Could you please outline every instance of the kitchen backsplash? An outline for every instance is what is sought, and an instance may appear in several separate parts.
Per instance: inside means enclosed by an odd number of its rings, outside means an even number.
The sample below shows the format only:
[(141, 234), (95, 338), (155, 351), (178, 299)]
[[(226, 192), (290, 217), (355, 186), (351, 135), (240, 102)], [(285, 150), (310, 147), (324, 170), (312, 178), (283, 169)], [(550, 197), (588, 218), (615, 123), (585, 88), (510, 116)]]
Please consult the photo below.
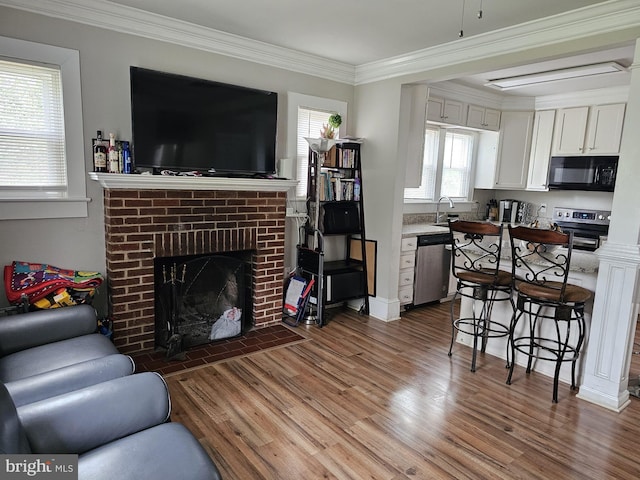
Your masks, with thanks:
[[(409, 225), (429, 223), (435, 223), (435, 213), (412, 213), (410, 214), (403, 214), (403, 225)], [(457, 214), (459, 219), (466, 220), (483, 220), (480, 218), (478, 218), (476, 212), (451, 212), (452, 216)]]
[[(430, 223), (435, 223), (435, 213), (425, 213), (423, 214), (403, 214), (403, 225), (412, 225)], [(458, 216), (461, 220), (483, 221), (487, 219), (478, 217), (475, 212), (460, 212)], [(550, 217), (540, 215), (538, 218), (538, 223), (541, 228), (546, 228), (551, 225), (553, 219)]]

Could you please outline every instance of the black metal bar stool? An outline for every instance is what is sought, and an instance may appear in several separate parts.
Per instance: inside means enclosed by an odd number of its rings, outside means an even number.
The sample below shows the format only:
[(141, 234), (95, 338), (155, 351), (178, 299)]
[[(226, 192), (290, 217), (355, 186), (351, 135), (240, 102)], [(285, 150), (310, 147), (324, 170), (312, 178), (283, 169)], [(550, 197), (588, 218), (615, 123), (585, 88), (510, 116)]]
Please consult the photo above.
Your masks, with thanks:
[[(503, 230), (503, 226), (485, 222), (463, 221), (449, 221), (452, 246), (452, 272), (457, 280), (457, 288), (451, 304), (452, 337), (448, 355), (451, 356), (457, 330), (473, 337), (473, 347), (471, 371), (475, 373), (478, 342), (481, 339), (481, 352), (485, 352), (488, 338), (505, 337), (509, 335), (509, 325), (490, 319), (494, 301), (509, 301), (513, 309), (511, 273), (499, 269)], [(472, 299), (472, 317), (454, 318), (454, 304), (458, 295)], [(477, 313), (476, 302), (481, 302), (482, 306)], [(509, 351), (507, 348), (507, 367), (510, 363)]]
[[(558, 379), (563, 362), (571, 362), (571, 390), (576, 388), (575, 369), (585, 335), (584, 304), (591, 296), (591, 292), (584, 288), (567, 283), (572, 251), (572, 233), (563, 233), (551, 230), (509, 226), (512, 257), (512, 272), (515, 290), (517, 294), (516, 310), (511, 325), (509, 340), (512, 361), (506, 383), (511, 384), (515, 361), (516, 351), (526, 354), (528, 358), (526, 372), (530, 373), (533, 359), (555, 361), (555, 370), (553, 382), (553, 402), (558, 403)], [(524, 316), (529, 321), (522, 331), (518, 330), (518, 324)], [(550, 322), (554, 322), (547, 335), (543, 332), (544, 324)]]

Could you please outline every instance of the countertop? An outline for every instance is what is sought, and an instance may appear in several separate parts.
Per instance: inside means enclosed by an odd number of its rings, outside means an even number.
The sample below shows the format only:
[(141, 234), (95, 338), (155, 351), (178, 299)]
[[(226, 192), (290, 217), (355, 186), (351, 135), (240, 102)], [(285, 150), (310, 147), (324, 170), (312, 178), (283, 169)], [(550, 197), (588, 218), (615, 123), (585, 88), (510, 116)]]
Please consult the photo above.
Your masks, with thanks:
[[(593, 273), (597, 272), (599, 263), (598, 257), (594, 253), (580, 250), (573, 250), (571, 260), (570, 271), (584, 273)], [(411, 224), (403, 225), (402, 232), (402, 238), (414, 236), (425, 235), (450, 232), (448, 227), (435, 225), (431, 223), (424, 223), (422, 224)], [(511, 258), (510, 244), (507, 230), (505, 229), (504, 233), (502, 250), (501, 255), (501, 259), (505, 261), (505, 264), (510, 264)], [(566, 249), (558, 249), (559, 253)]]
[(422, 224), (411, 224), (403, 225), (402, 230), (402, 238), (414, 236), (434, 234), (443, 233), (449, 233), (449, 228), (444, 226), (440, 226), (432, 224), (426, 223)]

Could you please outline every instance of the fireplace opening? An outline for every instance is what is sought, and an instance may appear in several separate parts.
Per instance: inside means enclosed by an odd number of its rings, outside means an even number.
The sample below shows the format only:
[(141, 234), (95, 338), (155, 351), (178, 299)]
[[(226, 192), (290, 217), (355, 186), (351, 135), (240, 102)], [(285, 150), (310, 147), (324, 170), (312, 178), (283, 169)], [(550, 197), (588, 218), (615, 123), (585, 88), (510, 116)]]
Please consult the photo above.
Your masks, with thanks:
[(176, 357), (188, 348), (242, 335), (252, 326), (251, 263), (252, 251), (241, 251), (222, 254), (154, 258), (155, 324), (155, 349), (166, 349), (168, 359)]

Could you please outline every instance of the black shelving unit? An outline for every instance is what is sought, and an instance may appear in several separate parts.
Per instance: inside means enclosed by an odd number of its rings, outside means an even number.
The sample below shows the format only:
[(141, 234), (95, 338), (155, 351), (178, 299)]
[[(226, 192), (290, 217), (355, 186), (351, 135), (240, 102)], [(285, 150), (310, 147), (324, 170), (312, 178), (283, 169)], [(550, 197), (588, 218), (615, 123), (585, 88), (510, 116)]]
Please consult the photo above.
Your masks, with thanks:
[[(317, 315), (321, 317), (325, 306), (362, 298), (363, 302), (360, 311), (369, 314), (369, 303), (367, 283), (367, 258), (363, 198), (363, 191), (360, 143), (339, 141), (333, 149), (323, 156), (309, 150), (309, 164), (307, 188), (307, 208), (309, 219), (304, 229), (301, 248), (308, 248), (318, 252), (318, 266), (313, 262), (298, 266), (303, 272), (321, 279), (315, 283), (318, 288), (313, 292), (318, 305), (310, 302), (311, 308), (316, 308)], [(339, 259), (326, 259), (324, 255), (324, 243), (329, 241), (329, 237), (344, 237), (345, 250), (348, 254), (353, 239), (359, 240), (362, 250), (359, 256), (362, 260), (355, 260), (348, 255)], [(316, 323), (320, 326), (324, 323), (323, 319), (316, 319)]]

